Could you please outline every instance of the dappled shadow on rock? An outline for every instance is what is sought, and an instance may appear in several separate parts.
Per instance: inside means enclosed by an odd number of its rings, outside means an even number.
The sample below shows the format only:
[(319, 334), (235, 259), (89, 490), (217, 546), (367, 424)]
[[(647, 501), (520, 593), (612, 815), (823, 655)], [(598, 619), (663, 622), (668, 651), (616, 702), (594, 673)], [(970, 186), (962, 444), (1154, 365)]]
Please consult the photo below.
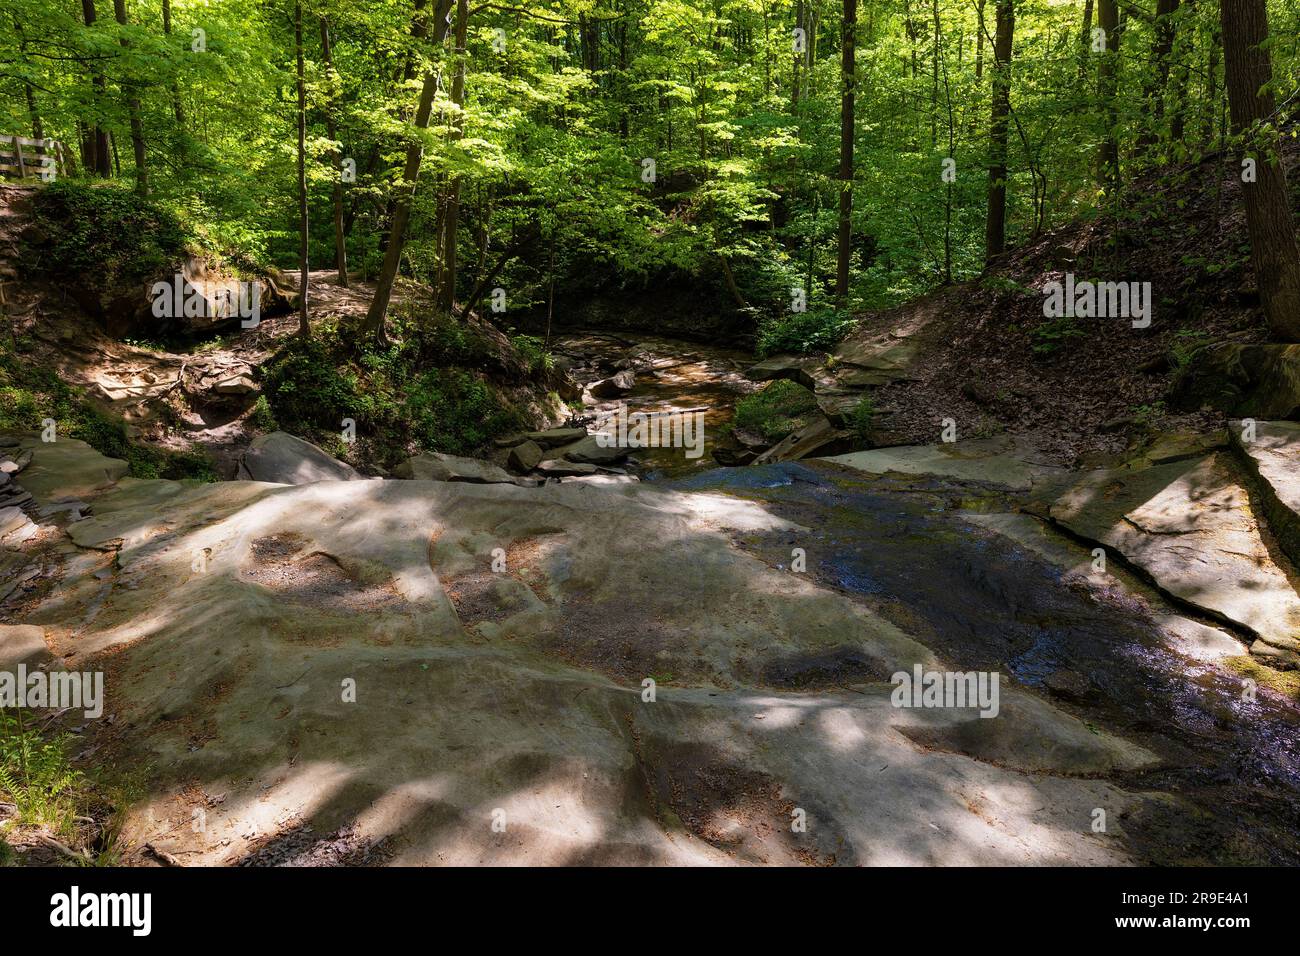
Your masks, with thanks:
[[(1051, 745), (1054, 772), (1107, 773), (1127, 787), (1165, 792), (1196, 821), (1206, 844), (1229, 847), (1233, 830), (1246, 825), (1256, 834), (1256, 861), (1296, 862), (1300, 856), (1294, 821), (1300, 817), (1300, 712), (1280, 697), (1264, 694), (1250, 700), (1238, 675), (1208, 660), (1183, 657), (1155, 621), (1170, 609), (1135, 597), (1112, 578), (1089, 582), (1001, 534), (993, 534), (962, 511), (967, 494), (963, 485), (926, 477), (867, 480), (863, 476), (820, 464), (751, 469), (740, 492), (810, 531), (798, 537), (771, 531), (736, 535), (737, 542), (775, 568), (788, 562), (793, 542), (806, 549), (809, 574), (905, 628), (955, 669), (1000, 671), (1005, 679), (1038, 690), (1093, 727), (1114, 729), (1160, 757), (1157, 765), (1101, 767), (1086, 753), (1069, 756), (1080, 738), (1068, 734)], [(1031, 767), (1042, 742), (1028, 733), (1007, 733), (1018, 720), (1009, 705), (997, 720), (928, 726), (922, 722), (902, 730), (919, 745), (970, 755), (983, 761)], [(1147, 503), (1178, 478), (1197, 471), (1197, 460), (1174, 464), (1129, 505), (1116, 498), (1104, 507), (1121, 511)], [(1156, 854), (1151, 839), (1128, 843), (1139, 858), (1176, 862), (1181, 852), (1167, 845)], [(1193, 490), (1211, 508), (1221, 504), (1213, 483), (1203, 482)], [(1084, 568), (1093, 560), (1088, 550), (1062, 538), (1059, 548), (1073, 548)], [(1170, 508), (1167, 521), (1176, 524), (1190, 520), (1185, 512)], [(1105, 482), (1097, 485), (1097, 508), (1106, 499)], [(1241, 512), (1225, 507), (1222, 512), (1238, 522)], [(1036, 716), (1023, 729), (1042, 724)]]
[[(1132, 809), (1147, 798), (1106, 780), (1063, 776), (1071, 764), (1096, 766), (1127, 750), (1104, 727), (1084, 733), (1078, 755), (1060, 757), (1047, 773), (1007, 766), (915, 740), (880, 675), (937, 660), (917, 634), (849, 595), (735, 549), (737, 535), (810, 536), (809, 526), (779, 514), (785, 506), (726, 494), (560, 485), (536, 488), (377, 480), (282, 487), (240, 482), (178, 490), (170, 482), (127, 483), (75, 528), (80, 546), (112, 550), (116, 557), (98, 610), (77, 599), (44, 609), (47, 640), (76, 667), (113, 659), (109, 693), (115, 724), (87, 728), (88, 741), (117, 764), (148, 767), (148, 786), (126, 829), (138, 845), (166, 836), (169, 852), (187, 862), (357, 862), (353, 847), (380, 847), (390, 863), (1115, 863), (1133, 860), (1123, 842), (1090, 833), (1092, 808)], [(1039, 737), (1073, 740), (1077, 719), (1045, 703), (999, 731), (1011, 752)], [(194, 808), (207, 813), (201, 833), (189, 826)], [(793, 810), (805, 811), (807, 830), (791, 829)], [(359, 602), (370, 587), (395, 597)], [(505, 554), (506, 571), (492, 570), (494, 552)]]

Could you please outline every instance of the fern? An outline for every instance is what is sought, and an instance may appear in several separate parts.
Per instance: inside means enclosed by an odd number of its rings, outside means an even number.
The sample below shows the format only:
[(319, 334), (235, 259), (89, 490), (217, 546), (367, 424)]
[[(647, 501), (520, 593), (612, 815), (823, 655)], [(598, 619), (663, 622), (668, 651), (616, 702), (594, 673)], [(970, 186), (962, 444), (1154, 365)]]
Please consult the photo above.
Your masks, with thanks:
[(5, 795), (15, 804), (17, 823), (45, 827), (56, 833), (68, 834), (72, 831), (75, 818), (79, 786), (83, 781), (83, 775), (69, 765), (66, 751), (69, 735), (64, 734), (48, 739), (43, 739), (37, 731), (23, 727), (20, 717), (0, 712), (0, 793)]

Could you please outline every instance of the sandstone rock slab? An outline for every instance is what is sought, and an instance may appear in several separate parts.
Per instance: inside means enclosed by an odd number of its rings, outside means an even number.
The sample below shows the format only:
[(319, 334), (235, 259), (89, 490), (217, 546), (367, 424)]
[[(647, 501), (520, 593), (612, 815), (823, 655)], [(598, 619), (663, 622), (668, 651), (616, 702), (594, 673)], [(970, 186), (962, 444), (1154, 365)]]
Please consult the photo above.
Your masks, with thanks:
[(438, 481), (454, 481), (476, 483), (512, 483), (516, 480), (506, 471), (493, 463), (477, 459), (434, 452), (427, 452), (413, 457), (398, 465), (393, 472), (393, 478)]
[(1076, 534), (1115, 549), (1169, 595), (1251, 632), (1257, 638), (1250, 651), (1293, 665), (1300, 665), (1300, 597), (1264, 542), (1245, 487), (1224, 452), (1206, 457), (1136, 470), (1098, 470), (1087, 475), (1056, 500), (1049, 510), (1051, 518)]
[(1257, 485), (1269, 525), (1292, 564), (1300, 568), (1300, 422), (1255, 422), (1253, 430), (1249, 432), (1242, 422), (1233, 422), (1229, 428), (1234, 444), (1240, 451), (1257, 479)]
[(330, 455), (316, 445), (284, 432), (273, 432), (254, 439), (240, 460), (239, 473), (241, 478), (283, 484), (305, 484), (320, 481), (354, 481), (364, 479), (354, 468)]

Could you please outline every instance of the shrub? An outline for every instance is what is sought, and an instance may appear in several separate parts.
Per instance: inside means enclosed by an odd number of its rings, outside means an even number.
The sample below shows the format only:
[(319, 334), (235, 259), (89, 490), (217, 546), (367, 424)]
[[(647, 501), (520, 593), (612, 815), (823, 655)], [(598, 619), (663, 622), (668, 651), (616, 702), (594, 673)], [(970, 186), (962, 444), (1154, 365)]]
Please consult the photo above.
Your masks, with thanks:
[(854, 320), (846, 313), (827, 307), (818, 307), (805, 312), (789, 313), (765, 319), (759, 326), (756, 343), (757, 351), (760, 357), (782, 352), (808, 353), (831, 350), (854, 326)]
[(309, 341), (291, 340), (265, 366), (264, 392), (270, 417), (288, 431), (309, 436), (329, 448), (346, 418), (355, 419), (365, 436), (364, 447), (349, 453), (368, 455), (380, 466), (390, 467), (406, 456), (410, 447), (466, 455), (499, 434), (525, 426), (519, 413), (507, 410), (483, 377), (460, 366), (480, 367), (491, 353), (487, 342), (473, 330), (450, 319), (427, 319), (421, 326), (400, 318), (394, 322), (394, 341), (380, 350), (368, 341), (347, 342), (336, 326), (320, 325)]
[(510, 341), (523, 360), (530, 374), (549, 373), (554, 367), (553, 355), (546, 349), (542, 339), (531, 335), (519, 334), (511, 337)]
[(70, 766), (66, 750), (68, 738), (66, 734), (46, 739), (30, 727), (23, 726), (20, 712), (14, 716), (0, 710), (0, 795), (6, 796), (15, 805), (17, 823), (47, 828), (57, 835), (67, 835), (73, 830), (83, 775)]
[(848, 417), (848, 425), (858, 440), (864, 442), (870, 437), (875, 411), (873, 401), (869, 398), (863, 398), (854, 408)]
[(1032, 350), (1035, 354), (1050, 355), (1068, 344), (1070, 340), (1086, 335), (1085, 331), (1079, 327), (1076, 320), (1070, 316), (1046, 320), (1031, 331)]
[(188, 229), (174, 212), (153, 201), (138, 196), (128, 187), (116, 184), (89, 185), (69, 180), (59, 180), (34, 194), (34, 219), (49, 241), (36, 265), (47, 272), (81, 278), (93, 277), (101, 289), (148, 280), (199, 245), (198, 235)]

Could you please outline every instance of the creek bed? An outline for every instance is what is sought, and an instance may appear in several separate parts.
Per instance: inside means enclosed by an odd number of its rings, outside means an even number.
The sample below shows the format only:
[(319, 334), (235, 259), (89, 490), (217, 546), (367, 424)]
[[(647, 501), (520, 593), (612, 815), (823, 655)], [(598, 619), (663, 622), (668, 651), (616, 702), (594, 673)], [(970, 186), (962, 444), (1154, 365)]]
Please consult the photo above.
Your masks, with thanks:
[[(1300, 705), (1262, 687), (1253, 701), (1243, 694), (1243, 680), (1224, 665), (1192, 660), (1175, 652), (1154, 617), (1171, 611), (1115, 581), (1103, 588), (1090, 587), (1039, 554), (972, 521), (966, 512), (973, 492), (984, 496), (984, 508), (1012, 512), (1016, 504), (993, 491), (933, 478), (874, 478), (824, 461), (713, 470), (670, 483), (675, 490), (724, 492), (753, 500), (810, 531), (738, 536), (736, 544), (773, 566), (788, 566), (793, 546), (806, 550), (808, 572), (817, 582), (859, 600), (927, 646), (955, 670), (993, 670), (1089, 723), (1145, 746), (1162, 759), (1157, 768), (1114, 775), (1112, 781), (1128, 790), (1169, 793), (1168, 808), (1125, 823), (1125, 838), (1136, 857), (1156, 864), (1300, 864)], [(1083, 675), (1090, 687), (1081, 697), (1062, 699), (1050, 689), (1053, 674)]]
[(691, 457), (685, 447), (640, 447), (632, 455), (643, 481), (679, 477), (718, 467), (710, 453), (729, 426), (737, 400), (761, 387), (744, 377), (744, 371), (756, 361), (751, 354), (740, 350), (651, 336), (633, 339), (595, 332), (553, 336), (551, 349), (574, 363), (573, 376), (584, 385), (612, 375), (615, 366), (632, 351), (642, 352), (650, 359), (635, 371), (635, 385), (627, 396), (589, 403), (582, 414), (597, 418), (593, 431), (611, 428), (622, 404), (629, 413), (662, 414), (675, 413), (699, 415), (703, 423), (703, 450), (699, 457)]

